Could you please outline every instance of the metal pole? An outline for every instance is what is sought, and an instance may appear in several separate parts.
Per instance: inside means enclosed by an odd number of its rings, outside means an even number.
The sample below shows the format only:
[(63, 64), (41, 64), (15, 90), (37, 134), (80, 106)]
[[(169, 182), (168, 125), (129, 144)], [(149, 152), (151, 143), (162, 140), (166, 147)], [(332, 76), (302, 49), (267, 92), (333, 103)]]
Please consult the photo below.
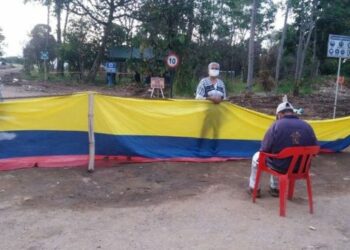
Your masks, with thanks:
[(170, 98), (173, 98), (173, 85), (175, 73), (175, 69), (171, 69), (169, 73), (170, 75)]
[(336, 113), (337, 100), (339, 85), (340, 67), (341, 69), (341, 58), (339, 58), (338, 66), (337, 77), (336, 84), (335, 99), (334, 106), (333, 119), (335, 119)]
[(94, 93), (89, 92), (88, 95), (88, 125), (89, 145), (89, 157), (88, 172), (92, 173), (94, 171), (95, 155), (95, 146), (94, 127)]
[(46, 63), (47, 65), (47, 61), (45, 58), (44, 60), (44, 81), (47, 81), (48, 80), (47, 73), (47, 66)]

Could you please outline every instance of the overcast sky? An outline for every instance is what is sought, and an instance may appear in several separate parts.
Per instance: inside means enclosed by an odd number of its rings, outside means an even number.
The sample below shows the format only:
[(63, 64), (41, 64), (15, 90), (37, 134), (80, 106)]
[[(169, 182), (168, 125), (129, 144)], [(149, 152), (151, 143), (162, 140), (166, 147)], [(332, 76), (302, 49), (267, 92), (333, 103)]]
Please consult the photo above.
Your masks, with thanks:
[(5, 41), (6, 45), (4, 49), (5, 56), (22, 56), (22, 50), (25, 44), (29, 39), (28, 35), (35, 25), (39, 23), (47, 23), (47, 9), (38, 4), (32, 3), (23, 4), (24, 0), (0, 0), (0, 27), (2, 28), (3, 32), (2, 32), (5, 37)]
[[(35, 25), (40, 23), (45, 24), (47, 21), (47, 9), (39, 4), (30, 2), (32, 3), (23, 4), (24, 0), (0, 0), (0, 27), (2, 28), (5, 39), (4, 56), (22, 56), (22, 51), (25, 44), (30, 40), (28, 35)], [(277, 18), (276, 25), (280, 28), (283, 24), (283, 18), (282, 13), (278, 13)], [(54, 27), (54, 18), (50, 16), (51, 27)], [(55, 31), (55, 27), (51, 30)], [(281, 0), (275, 0), (276, 2)]]

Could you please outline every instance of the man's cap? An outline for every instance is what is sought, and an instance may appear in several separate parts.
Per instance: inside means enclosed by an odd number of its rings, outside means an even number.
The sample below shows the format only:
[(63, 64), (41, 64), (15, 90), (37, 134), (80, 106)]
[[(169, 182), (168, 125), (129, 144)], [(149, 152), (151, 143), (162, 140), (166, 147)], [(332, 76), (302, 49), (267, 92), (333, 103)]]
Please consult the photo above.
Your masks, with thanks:
[(294, 108), (291, 103), (290, 103), (287, 101), (280, 103), (277, 108), (276, 110), (276, 114), (278, 114), (280, 112), (284, 111), (289, 110), (293, 112), (294, 112)]

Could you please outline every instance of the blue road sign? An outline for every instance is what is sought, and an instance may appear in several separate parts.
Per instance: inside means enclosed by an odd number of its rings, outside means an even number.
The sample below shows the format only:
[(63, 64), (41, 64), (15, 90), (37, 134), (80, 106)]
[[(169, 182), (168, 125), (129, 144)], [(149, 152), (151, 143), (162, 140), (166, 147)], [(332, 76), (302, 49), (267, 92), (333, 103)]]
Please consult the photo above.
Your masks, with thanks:
[(117, 71), (117, 64), (114, 62), (107, 62), (105, 66), (105, 69), (107, 73), (116, 73)]
[(41, 51), (40, 54), (40, 59), (43, 60), (48, 60), (49, 59), (49, 55), (48, 51)]

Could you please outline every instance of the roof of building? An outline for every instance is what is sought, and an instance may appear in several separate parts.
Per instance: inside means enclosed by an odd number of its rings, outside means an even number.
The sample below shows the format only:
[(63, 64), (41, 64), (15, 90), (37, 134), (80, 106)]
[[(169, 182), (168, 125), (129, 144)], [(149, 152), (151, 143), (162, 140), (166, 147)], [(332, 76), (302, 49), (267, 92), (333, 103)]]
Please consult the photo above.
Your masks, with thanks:
[(139, 48), (121, 47), (113, 47), (115, 48), (111, 48), (109, 52), (109, 56), (112, 58), (121, 59), (151, 59), (154, 57), (153, 50), (152, 48), (146, 48), (142, 50), (138, 49)]

